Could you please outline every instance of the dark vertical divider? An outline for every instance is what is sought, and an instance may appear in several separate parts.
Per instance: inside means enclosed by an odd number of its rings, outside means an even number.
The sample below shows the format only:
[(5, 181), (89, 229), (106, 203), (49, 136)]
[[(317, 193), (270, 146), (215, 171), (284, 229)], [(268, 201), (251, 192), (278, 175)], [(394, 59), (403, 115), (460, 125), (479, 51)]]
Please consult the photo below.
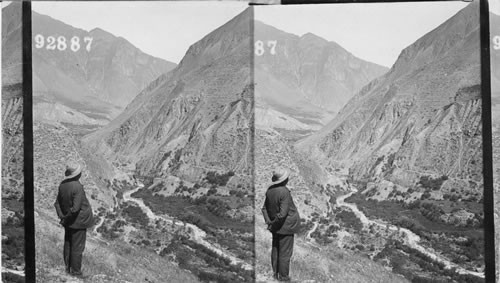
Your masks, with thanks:
[(484, 222), (485, 244), (485, 260), (486, 264), (485, 273), (485, 282), (495, 282), (495, 259), (494, 236), (494, 221), (493, 208), (494, 204), (493, 183), (492, 152), (491, 105), (491, 91), (490, 52), (489, 48), (490, 44), (489, 29), (489, 12), (487, 0), (481, 0), (480, 5), (480, 29), (481, 51), (481, 76), (483, 137), (483, 157), (484, 203)]
[[(250, 83), (252, 86), (252, 93), (251, 106), (252, 112), (250, 128), (250, 143), (252, 148), (252, 152), (251, 156), (252, 160), (252, 174), (253, 191), (252, 193), (254, 197), (253, 203), (256, 204), (255, 200), (256, 196), (255, 186), (256, 182), (255, 179), (256, 173), (255, 150), (255, 86), (254, 63), (255, 58), (254, 54), (254, 37), (255, 33), (254, 26), (255, 12), (254, 7), (250, 5), (248, 9), (250, 9), (251, 16), (250, 25), (250, 35), (249, 39), (250, 49)], [(254, 279), (256, 279), (256, 274), (255, 270), (256, 264), (256, 249), (254, 244), (253, 257), (254, 255), (253, 261), (254, 275)], [(256, 215), (254, 213), (253, 217), (253, 221), (254, 227), (253, 231), (254, 243), (256, 242), (255, 235), (255, 219)]]
[(25, 274), (26, 282), (36, 282), (35, 261), (34, 208), (33, 163), (33, 136), (32, 113), (32, 69), (31, 18), (31, 2), (27, 1), (23, 1), (22, 10), (22, 19), (23, 49), (22, 53), (23, 65), (23, 110), (24, 130), (23, 134), (24, 140), (24, 202), (25, 243)]

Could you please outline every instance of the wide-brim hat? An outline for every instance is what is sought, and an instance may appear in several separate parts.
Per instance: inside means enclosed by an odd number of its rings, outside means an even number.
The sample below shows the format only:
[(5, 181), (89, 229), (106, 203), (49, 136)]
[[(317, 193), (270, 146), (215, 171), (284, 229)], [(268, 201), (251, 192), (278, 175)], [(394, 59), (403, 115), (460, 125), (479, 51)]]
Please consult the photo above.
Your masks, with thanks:
[(271, 185), (273, 185), (281, 183), (288, 179), (290, 175), (290, 171), (288, 169), (282, 168), (276, 169), (273, 173), (271, 180)]
[(67, 163), (65, 172), (65, 176), (63, 180), (65, 180), (73, 178), (81, 174), (83, 167), (82, 169), (82, 165), (74, 161), (71, 161)]

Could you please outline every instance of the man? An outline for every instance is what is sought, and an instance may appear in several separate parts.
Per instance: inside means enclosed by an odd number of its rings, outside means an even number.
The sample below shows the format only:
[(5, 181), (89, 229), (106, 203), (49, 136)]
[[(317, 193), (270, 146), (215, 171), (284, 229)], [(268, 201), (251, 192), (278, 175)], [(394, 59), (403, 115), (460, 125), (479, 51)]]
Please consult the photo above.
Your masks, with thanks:
[(58, 195), (55, 204), (54, 203), (61, 225), (65, 227), (64, 248), (64, 260), (66, 268), (66, 272), (75, 276), (82, 276), (81, 266), (82, 260), (82, 255), (85, 248), (86, 236), (86, 230), (93, 225), (93, 215), (91, 207), (85, 193), (82, 185), (79, 181), (82, 170), (82, 166), (74, 161), (70, 161), (66, 166), (65, 176), (59, 187)]
[(275, 279), (279, 281), (290, 281), (289, 272), (290, 262), (293, 251), (294, 234), (296, 233), (299, 227), (300, 217), (289, 190), (286, 186), (290, 172), (286, 169), (279, 169), (273, 172), (272, 182), (266, 193), (266, 198), (262, 210), (264, 218), (269, 230), (272, 234), (272, 244), (271, 261)]

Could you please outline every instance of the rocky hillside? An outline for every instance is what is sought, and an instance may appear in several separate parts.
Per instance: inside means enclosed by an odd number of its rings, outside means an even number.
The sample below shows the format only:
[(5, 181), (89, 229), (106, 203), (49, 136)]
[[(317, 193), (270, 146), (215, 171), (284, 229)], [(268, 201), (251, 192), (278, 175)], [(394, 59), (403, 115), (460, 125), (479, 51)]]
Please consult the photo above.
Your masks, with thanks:
[[(388, 73), (365, 86), (340, 112), (338, 116), (317, 134), (298, 142), (297, 147), (322, 160), (324, 165), (338, 164), (350, 167), (353, 180), (366, 182), (384, 179), (406, 187), (413, 187), (423, 179), (437, 180), (445, 175), (440, 193), (433, 194), (432, 198), (441, 199), (445, 193), (458, 194), (459, 198), (479, 201), (482, 197), (481, 112), (478, 3), (473, 3), (453, 17), (403, 50), (395, 64)], [(419, 186), (419, 193), (411, 197), (419, 197), (430, 188)]]
[[(2, 9), (2, 90), (1, 105), (2, 139), (1, 143), (2, 149), (1, 157), (2, 165), (2, 230), (2, 282), (16, 282), (20, 280), (24, 281), (24, 268), (25, 264), (24, 255), (24, 179), (23, 171), (24, 162), (23, 141), (23, 130), (24, 126), (23, 117), (22, 67), (19, 63), (22, 57), (21, 4), (14, 3)], [(13, 27), (14, 31), (9, 33), (4, 31), (8, 27)]]
[(110, 159), (136, 165), (137, 172), (142, 175), (161, 176), (173, 174), (191, 181), (197, 180), (205, 172), (211, 170), (225, 173), (231, 170), (243, 174), (250, 174), (252, 165), (251, 134), (250, 130), (253, 122), (253, 88), (250, 81), (250, 11), (246, 11), (191, 46), (178, 66), (168, 74), (160, 77), (143, 90), (128, 106), (123, 113), (108, 125), (85, 138), (85, 143)]
[[(98, 28), (88, 31), (71, 26), (60, 21), (33, 11), (32, 15), (33, 29), (33, 72), (34, 114), (36, 120), (46, 120), (64, 122), (75, 124), (104, 124), (113, 118), (145, 87), (160, 75), (174, 68), (175, 64), (146, 54), (122, 37), (117, 37), (110, 33)], [(6, 34), (19, 32), (19, 26), (12, 24), (3, 27)], [(57, 40), (51, 45), (51, 36)], [(8, 52), (5, 56), (10, 56)], [(91, 43), (88, 38), (92, 39)]]
[(256, 53), (255, 58), (256, 103), (259, 113), (257, 123), (274, 127), (293, 129), (317, 129), (327, 123), (347, 102), (354, 94), (370, 81), (386, 72), (387, 68), (359, 59), (334, 42), (330, 42), (316, 35), (309, 33), (299, 37), (282, 31), (255, 20), (255, 29)]

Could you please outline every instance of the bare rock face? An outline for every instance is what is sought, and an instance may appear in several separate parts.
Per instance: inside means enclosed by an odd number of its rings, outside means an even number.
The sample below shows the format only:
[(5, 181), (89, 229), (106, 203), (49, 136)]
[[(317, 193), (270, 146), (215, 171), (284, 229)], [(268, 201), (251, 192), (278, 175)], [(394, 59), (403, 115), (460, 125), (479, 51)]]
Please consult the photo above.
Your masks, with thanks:
[[(385, 67), (359, 59), (334, 42), (330, 42), (309, 32), (301, 37), (289, 34), (258, 21), (255, 21), (255, 41), (261, 43), (261, 47), (256, 47), (255, 63), (255, 74), (257, 107), (265, 110), (272, 109), (292, 118), (286, 118), (292, 121), (290, 127), (297, 129), (297, 121), (307, 124), (312, 128), (325, 125), (347, 102), (361, 87), (388, 71)], [(271, 123), (271, 128), (276, 124)], [(267, 122), (273, 122), (269, 118)]]
[[(174, 68), (176, 64), (145, 54), (122, 37), (117, 37), (101, 29), (97, 28), (88, 32), (71, 26), (47, 16), (32, 12), (33, 30), (33, 71), (34, 109), (35, 119), (48, 119), (55, 121), (77, 124), (99, 124), (106, 123), (113, 118), (145, 87), (160, 75)], [(53, 36), (57, 42), (54, 46), (50, 46), (48, 36)], [(43, 113), (50, 108), (54, 115), (49, 117)], [(92, 42), (84, 39), (92, 37)]]
[(252, 156), (253, 96), (253, 87), (250, 80), (250, 24), (251, 16), (250, 11), (245, 11), (191, 46), (178, 66), (168, 74), (161, 76), (142, 91), (127, 107), (124, 112), (108, 125), (85, 138), (85, 143), (110, 157), (135, 164), (139, 174), (161, 176), (173, 173), (187, 180), (197, 180), (203, 171), (212, 170), (220, 172), (234, 171), (243, 174), (250, 174), (253, 165)]
[(350, 175), (355, 180), (363, 182), (376, 182), (384, 179), (409, 188), (419, 182), (423, 176), (436, 179), (445, 175), (448, 179), (442, 183), (442, 193), (449, 192), (452, 188), (465, 194), (460, 197), (478, 201), (482, 198), (482, 177), (481, 96), (479, 30), (479, 11), (477, 3), (473, 3), (450, 19), (403, 50), (397, 61), (388, 73), (370, 83), (357, 93), (332, 121), (324, 128), (317, 133), (299, 142), (297, 148), (310, 153), (326, 166), (333, 164), (350, 166), (351, 170)]

